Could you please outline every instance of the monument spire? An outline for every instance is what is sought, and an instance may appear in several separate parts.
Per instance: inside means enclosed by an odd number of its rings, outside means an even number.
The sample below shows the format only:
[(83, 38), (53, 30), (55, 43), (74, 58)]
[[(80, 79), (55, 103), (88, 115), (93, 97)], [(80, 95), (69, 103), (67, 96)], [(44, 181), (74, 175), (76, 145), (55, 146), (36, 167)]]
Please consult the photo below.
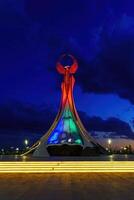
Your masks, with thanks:
[(63, 66), (61, 63), (62, 59), (63, 59), (67, 56), (65, 54), (60, 57), (56, 67), (58, 72), (62, 75), (63, 75), (63, 80), (61, 84), (61, 101), (59, 111), (52, 125), (48, 131), (29, 151), (33, 151), (33, 155), (36, 156), (57, 155), (55, 156), (61, 155), (65, 156), (66, 155), (70, 156), (81, 155), (91, 155), (96, 153), (100, 153), (104, 151), (104, 148), (97, 143), (86, 130), (83, 125), (80, 119), (75, 106), (73, 95), (73, 91), (75, 80), (74, 75), (78, 69), (78, 65), (77, 61), (72, 55), (68, 55), (72, 60), (73, 61), (72, 65), (67, 65)]

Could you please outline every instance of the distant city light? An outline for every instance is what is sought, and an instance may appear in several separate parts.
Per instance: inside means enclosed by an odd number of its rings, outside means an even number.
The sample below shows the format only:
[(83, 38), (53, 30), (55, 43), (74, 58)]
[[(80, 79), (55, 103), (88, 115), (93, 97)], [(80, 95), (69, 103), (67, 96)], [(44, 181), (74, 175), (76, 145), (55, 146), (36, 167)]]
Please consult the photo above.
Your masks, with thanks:
[(17, 146), (16, 151), (19, 151), (19, 148)]
[(112, 141), (111, 139), (108, 139), (108, 143), (109, 145), (113, 142)]
[(26, 146), (29, 144), (29, 141), (26, 139), (25, 138), (24, 143)]

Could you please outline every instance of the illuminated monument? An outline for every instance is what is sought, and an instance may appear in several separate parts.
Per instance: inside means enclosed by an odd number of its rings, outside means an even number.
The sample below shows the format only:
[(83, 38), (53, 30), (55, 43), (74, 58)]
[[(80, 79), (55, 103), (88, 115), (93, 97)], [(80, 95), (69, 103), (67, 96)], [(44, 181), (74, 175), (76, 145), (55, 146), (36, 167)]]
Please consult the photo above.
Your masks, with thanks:
[(90, 155), (103, 153), (104, 152), (104, 148), (95, 141), (85, 129), (78, 115), (75, 105), (73, 95), (73, 89), (75, 81), (74, 76), (72, 76), (76, 73), (78, 66), (76, 59), (73, 56), (69, 55), (73, 62), (74, 63), (70, 66), (63, 66), (60, 61), (66, 56), (62, 55), (60, 60), (57, 64), (57, 71), (64, 77), (63, 81), (61, 85), (62, 96), (61, 97), (61, 102), (60, 106), (59, 111), (52, 125), (46, 134), (35, 144), (33, 146), (26, 154), (30, 152), (32, 152), (34, 157), (35, 156), (47, 156), (52, 155), (69, 156)]

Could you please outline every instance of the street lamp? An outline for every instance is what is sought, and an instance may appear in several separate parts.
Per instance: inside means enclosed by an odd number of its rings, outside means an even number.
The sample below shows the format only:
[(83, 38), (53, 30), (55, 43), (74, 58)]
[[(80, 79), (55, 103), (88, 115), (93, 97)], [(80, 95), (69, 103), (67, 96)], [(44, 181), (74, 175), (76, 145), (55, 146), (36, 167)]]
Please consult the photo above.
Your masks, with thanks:
[(111, 151), (111, 146), (112, 140), (110, 139), (108, 139), (108, 147), (110, 153)]
[(108, 144), (111, 145), (112, 141), (111, 139), (108, 139)]
[(26, 145), (27, 146), (29, 142), (28, 141), (26, 138), (24, 141), (25, 146)]
[(25, 146), (26, 146), (30, 143), (29, 142), (26, 138), (24, 141)]
[(29, 148), (28, 143), (29, 145), (29, 141), (30, 140), (26, 139), (24, 141), (24, 151), (25, 151)]

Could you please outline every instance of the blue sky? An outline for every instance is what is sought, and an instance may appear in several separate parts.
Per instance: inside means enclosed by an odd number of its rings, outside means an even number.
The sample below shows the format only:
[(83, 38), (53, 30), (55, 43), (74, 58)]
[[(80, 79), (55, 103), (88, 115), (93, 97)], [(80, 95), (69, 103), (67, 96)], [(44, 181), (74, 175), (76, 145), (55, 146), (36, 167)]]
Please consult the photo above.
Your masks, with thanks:
[[(61, 77), (56, 71), (56, 61), (62, 53), (71, 53), (77, 58), (79, 65), (79, 69), (76, 75), (76, 85), (74, 93), (77, 108), (80, 112), (84, 112), (87, 116), (91, 118), (95, 116), (99, 117), (104, 120), (111, 118), (115, 118), (120, 124), (120, 120), (129, 125), (133, 131), (134, 101), (134, 81), (133, 77), (134, 67), (134, 24), (133, 1), (97, 0), (91, 1), (85, 0), (63, 1), (59, 0), (55, 1), (31, 0), (0, 0), (0, 86), (1, 92), (0, 105), (0, 109), (5, 108), (12, 110), (19, 103), (24, 107), (30, 106), (34, 110), (35, 107), (42, 108), (38, 118), (41, 118), (43, 109), (53, 110), (54, 114), (58, 109), (60, 98), (60, 89)], [(8, 120), (5, 113), (5, 122), (8, 128)], [(27, 113), (24, 113), (23, 117), (25, 122)], [(1, 123), (4, 124), (2, 117), (0, 115)], [(0, 126), (1, 130), (3, 130), (3, 126)], [(22, 130), (27, 127), (21, 127)], [(16, 128), (14, 124), (14, 132)], [(4, 131), (7, 129), (5, 125)], [(45, 120), (43, 117), (41, 120)]]

